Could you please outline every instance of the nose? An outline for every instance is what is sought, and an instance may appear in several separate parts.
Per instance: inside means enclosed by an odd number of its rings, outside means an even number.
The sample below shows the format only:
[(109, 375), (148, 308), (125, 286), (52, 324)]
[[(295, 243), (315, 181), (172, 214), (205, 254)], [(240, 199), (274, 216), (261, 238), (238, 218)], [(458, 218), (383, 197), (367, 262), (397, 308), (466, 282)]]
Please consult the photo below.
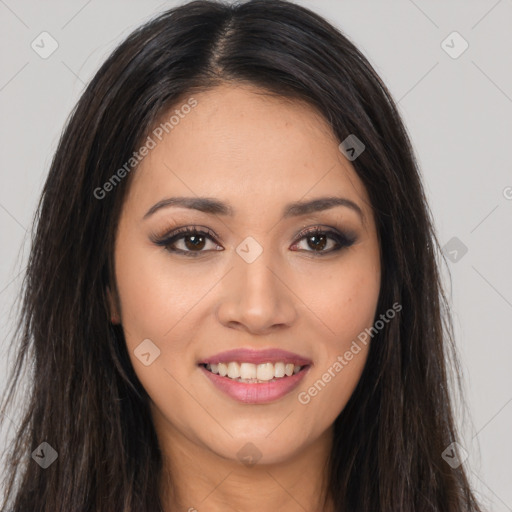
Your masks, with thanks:
[(234, 267), (222, 281), (222, 287), (220, 291), (220, 301), (216, 312), (218, 321), (227, 327), (238, 329), (254, 334), (268, 334), (283, 328), (290, 327), (297, 319), (296, 299), (294, 295), (291, 280), (283, 268), (276, 263), (271, 256), (271, 251), (264, 251), (255, 261), (248, 263), (236, 254), (234, 256)]

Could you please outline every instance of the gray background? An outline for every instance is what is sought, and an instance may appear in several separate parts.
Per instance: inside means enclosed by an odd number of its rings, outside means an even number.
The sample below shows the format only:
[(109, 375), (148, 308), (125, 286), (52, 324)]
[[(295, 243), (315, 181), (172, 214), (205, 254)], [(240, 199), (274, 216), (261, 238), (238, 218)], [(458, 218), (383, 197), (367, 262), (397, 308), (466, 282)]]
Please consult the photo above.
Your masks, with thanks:
[[(386, 1), (322, 0), (297, 2), (314, 9), (341, 29), (365, 54), (397, 100), (418, 157), (441, 245), (449, 244), (452, 260), (443, 272), (453, 306), (453, 313), (470, 417), (461, 422), (463, 446), (469, 453), (467, 464), (473, 484), (491, 511), (512, 511), (511, 429), (512, 421), (512, 338), (509, 324), (512, 317), (512, 241), (512, 159), (510, 155), (512, 121), (512, 0), (435, 1), (405, 0)], [(21, 280), (29, 245), (27, 237), (36, 203), (63, 125), (83, 88), (113, 48), (137, 26), (166, 8), (183, 2), (87, 1), (48, 2), (0, 0), (0, 48), (2, 63), (0, 70), (1, 144), (0, 189), (0, 321), (1, 344), (0, 391), (4, 388), (8, 349), (13, 325), (13, 305)], [(44, 60), (30, 47), (42, 31), (48, 31), (60, 46), (51, 56)], [(448, 35), (457, 30), (470, 46), (456, 59), (444, 50), (448, 44), (453, 52), (461, 49), (461, 42)], [(2, 448), (9, 442), (6, 432), (2, 432)]]

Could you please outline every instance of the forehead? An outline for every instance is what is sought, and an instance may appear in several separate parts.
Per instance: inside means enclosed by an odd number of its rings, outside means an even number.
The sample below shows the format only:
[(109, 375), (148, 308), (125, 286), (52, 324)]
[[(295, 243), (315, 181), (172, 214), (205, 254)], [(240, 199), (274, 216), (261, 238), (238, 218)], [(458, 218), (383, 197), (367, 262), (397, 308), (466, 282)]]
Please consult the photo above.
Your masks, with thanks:
[(160, 139), (150, 134), (156, 143), (134, 173), (131, 188), (138, 198), (149, 201), (161, 199), (164, 194), (215, 197), (229, 201), (237, 211), (250, 204), (265, 204), (268, 208), (305, 197), (339, 193), (352, 199), (368, 203), (365, 189), (351, 164), (338, 149), (339, 142), (325, 119), (312, 107), (303, 102), (269, 95), (262, 90), (249, 85), (223, 85), (207, 91), (190, 95), (198, 103), (192, 108), (182, 108), (190, 98), (186, 97), (163, 116), (161, 122), (165, 124), (174, 114), (172, 128), (167, 127)]

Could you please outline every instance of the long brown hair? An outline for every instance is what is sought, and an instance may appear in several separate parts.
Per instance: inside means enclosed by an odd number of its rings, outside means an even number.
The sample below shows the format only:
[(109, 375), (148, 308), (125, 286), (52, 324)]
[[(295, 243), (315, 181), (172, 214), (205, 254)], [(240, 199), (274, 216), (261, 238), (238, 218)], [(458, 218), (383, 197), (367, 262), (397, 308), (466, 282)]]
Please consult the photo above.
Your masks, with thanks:
[[(340, 142), (353, 133), (365, 144), (365, 150), (352, 164), (368, 191), (377, 224), (383, 268), (377, 318), (395, 303), (402, 305), (399, 321), (389, 323), (374, 337), (363, 374), (348, 404), (336, 420), (334, 442), (329, 463), (329, 491), (338, 512), (479, 511), (462, 465), (452, 470), (441, 454), (457, 438), (449, 389), (451, 367), (459, 374), (448, 307), (439, 276), (440, 252), (410, 141), (390, 93), (362, 53), (338, 30), (312, 11), (282, 0), (254, 0), (232, 5), (200, 0), (166, 11), (131, 34), (111, 55), (91, 81), (76, 106), (60, 139), (35, 217), (31, 252), (24, 282), (22, 306), (15, 336), (18, 346), (0, 419), (5, 423), (23, 367), (31, 370), (28, 400), (7, 460), (4, 509), (20, 512), (34, 511), (155, 512), (163, 509), (157, 489), (163, 461), (149, 412), (148, 396), (131, 366), (121, 326), (110, 324), (106, 287), (113, 288), (113, 245), (121, 206), (130, 180), (128, 175), (100, 199), (96, 192), (131, 156), (159, 117), (186, 95), (234, 80), (254, 84), (271, 93), (307, 101), (327, 119)], [(30, 456), (45, 441), (58, 452), (58, 459), (45, 470)]]

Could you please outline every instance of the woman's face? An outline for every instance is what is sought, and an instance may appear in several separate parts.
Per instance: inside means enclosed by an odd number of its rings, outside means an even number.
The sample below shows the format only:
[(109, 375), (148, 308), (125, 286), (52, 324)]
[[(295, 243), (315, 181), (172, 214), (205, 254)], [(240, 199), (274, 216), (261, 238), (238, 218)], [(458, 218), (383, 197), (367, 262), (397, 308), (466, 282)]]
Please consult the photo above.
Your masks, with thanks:
[[(120, 310), (116, 312), (124, 329), (128, 349), (135, 372), (151, 399), (151, 409), (157, 432), (163, 443), (179, 439), (191, 446), (228, 459), (272, 463), (287, 459), (326, 435), (355, 388), (364, 367), (369, 345), (353, 341), (373, 323), (380, 287), (380, 257), (376, 227), (365, 188), (341, 150), (326, 121), (307, 105), (266, 95), (251, 86), (224, 85), (193, 96), (198, 104), (192, 108), (175, 107), (179, 115), (161, 141), (152, 134), (155, 145), (134, 172), (123, 208), (116, 241), (115, 264)], [(343, 198), (338, 204), (316, 201), (322, 198)], [(172, 236), (185, 227), (204, 233), (180, 233), (179, 237)], [(214, 203), (207, 205), (200, 198), (207, 198)], [(170, 198), (189, 201), (171, 203)], [(316, 227), (321, 232), (307, 234)]]

